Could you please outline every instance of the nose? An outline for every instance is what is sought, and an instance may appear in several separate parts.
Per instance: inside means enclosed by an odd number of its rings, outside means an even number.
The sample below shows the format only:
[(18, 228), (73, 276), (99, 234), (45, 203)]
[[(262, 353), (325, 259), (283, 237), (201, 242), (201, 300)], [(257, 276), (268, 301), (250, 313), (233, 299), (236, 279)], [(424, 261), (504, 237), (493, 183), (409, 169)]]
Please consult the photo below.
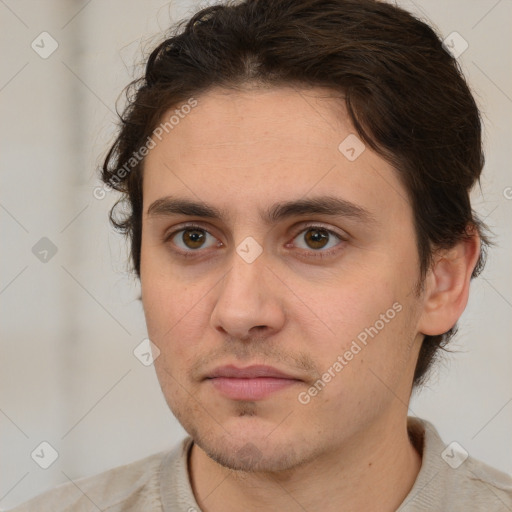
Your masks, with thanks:
[(254, 336), (270, 336), (282, 328), (285, 321), (281, 283), (267, 267), (267, 261), (263, 254), (251, 263), (246, 262), (234, 250), (230, 269), (216, 289), (218, 294), (211, 316), (211, 324), (213, 328), (236, 339), (245, 341), (250, 339)]

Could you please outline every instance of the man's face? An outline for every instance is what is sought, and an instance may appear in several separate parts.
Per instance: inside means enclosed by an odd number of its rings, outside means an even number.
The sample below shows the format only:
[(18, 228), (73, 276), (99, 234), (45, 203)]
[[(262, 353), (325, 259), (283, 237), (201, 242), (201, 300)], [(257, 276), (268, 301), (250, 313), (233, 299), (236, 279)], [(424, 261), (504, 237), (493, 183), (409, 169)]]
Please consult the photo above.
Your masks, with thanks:
[[(323, 89), (300, 90), (278, 88), (232, 93), (217, 88), (197, 98), (198, 104), (158, 141), (145, 160), (141, 262), (142, 298), (150, 340), (162, 351), (154, 363), (167, 404), (201, 449), (216, 461), (235, 469), (279, 470), (292, 467), (341, 448), (373, 428), (387, 428), (406, 415), (413, 374), (421, 339), (417, 326), (422, 310), (421, 298), (414, 292), (420, 274), (411, 209), (406, 192), (390, 165), (353, 137), (341, 144), (354, 131), (342, 103)], [(357, 205), (335, 213), (298, 209), (267, 217), (277, 204), (318, 199), (322, 203), (326, 196)], [(170, 197), (216, 208), (222, 218), (194, 216), (161, 205), (148, 210), (155, 201)]]

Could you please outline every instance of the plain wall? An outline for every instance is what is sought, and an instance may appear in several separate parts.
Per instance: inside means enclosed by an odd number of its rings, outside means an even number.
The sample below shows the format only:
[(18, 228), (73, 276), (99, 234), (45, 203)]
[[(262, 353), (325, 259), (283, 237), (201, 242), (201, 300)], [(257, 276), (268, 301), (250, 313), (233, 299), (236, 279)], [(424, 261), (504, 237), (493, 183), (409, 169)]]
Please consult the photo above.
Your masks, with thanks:
[[(61, 482), (96, 473), (174, 446), (185, 434), (166, 406), (152, 366), (146, 367), (132, 354), (135, 347), (147, 336), (137, 281), (127, 271), (127, 243), (111, 229), (107, 214), (117, 197), (112, 191), (99, 201), (92, 193), (99, 183), (96, 171), (115, 132), (115, 102), (125, 85), (141, 71), (136, 65), (171, 23), (195, 11), (192, 2), (134, 1), (111, 0), (104, 2), (6, 0), (0, 4), (2, 58), (0, 86), (1, 124), (1, 160), (0, 217), (2, 236), (0, 291), (1, 316), (0, 403), (1, 450), (0, 507), (9, 508)], [(434, 422), (445, 442), (457, 441), (473, 456), (507, 472), (512, 472), (512, 388), (511, 384), (512, 252), (511, 242), (512, 194), (511, 156), (512, 78), (510, 63), (512, 4), (507, 1), (434, 0), (399, 4), (433, 22), (444, 37), (456, 30), (470, 44), (459, 60), (484, 114), (486, 158), (482, 190), (474, 193), (474, 207), (496, 233), (498, 246), (491, 250), (485, 272), (471, 284), (470, 301), (460, 321), (460, 333), (451, 345), (460, 352), (446, 357), (426, 389), (412, 400), (410, 412)], [(50, 469), (41, 469), (30, 456), (41, 441), (48, 441), (60, 454)], [(45, 30), (59, 43), (56, 51), (44, 60), (30, 45)], [(46, 263), (33, 254), (49, 249)]]

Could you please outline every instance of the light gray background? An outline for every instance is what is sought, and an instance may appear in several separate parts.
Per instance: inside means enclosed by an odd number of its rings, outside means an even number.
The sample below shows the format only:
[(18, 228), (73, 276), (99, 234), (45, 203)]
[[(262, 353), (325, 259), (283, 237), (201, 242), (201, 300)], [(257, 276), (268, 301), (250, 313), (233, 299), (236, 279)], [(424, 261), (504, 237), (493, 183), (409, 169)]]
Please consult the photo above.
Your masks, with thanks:
[[(3, 252), (0, 281), (2, 352), (0, 360), (0, 406), (1, 450), (0, 507), (9, 508), (58, 483), (90, 475), (173, 446), (185, 434), (165, 404), (152, 366), (144, 367), (132, 352), (146, 335), (141, 304), (136, 300), (139, 290), (136, 280), (126, 272), (127, 245), (111, 228), (106, 217), (116, 197), (112, 192), (102, 200), (93, 198), (93, 188), (99, 185), (95, 172), (114, 134), (114, 104), (122, 88), (141, 71), (135, 66), (172, 22), (196, 11), (192, 2), (139, 1), (0, 0), (2, 60), (0, 85), (2, 182), (0, 204)], [(452, 347), (462, 351), (446, 359), (426, 390), (412, 400), (410, 413), (427, 418), (437, 426), (445, 442), (458, 441), (472, 456), (512, 473), (511, 315), (512, 311), (511, 233), (512, 203), (511, 149), (512, 77), (510, 65), (512, 5), (509, 0), (433, 0), (399, 3), (435, 24), (444, 37), (456, 30), (470, 45), (459, 58), (485, 117), (486, 164), (482, 191), (474, 194), (474, 206), (496, 232), (499, 246), (492, 250), (484, 275), (472, 282), (470, 302), (460, 322), (460, 333)], [(43, 441), (48, 441), (60, 454), (50, 469), (42, 470), (29, 455)], [(60, 44), (51, 56), (43, 60), (30, 45), (45, 30)], [(43, 237), (48, 237), (59, 250), (47, 263), (38, 260), (31, 249)]]

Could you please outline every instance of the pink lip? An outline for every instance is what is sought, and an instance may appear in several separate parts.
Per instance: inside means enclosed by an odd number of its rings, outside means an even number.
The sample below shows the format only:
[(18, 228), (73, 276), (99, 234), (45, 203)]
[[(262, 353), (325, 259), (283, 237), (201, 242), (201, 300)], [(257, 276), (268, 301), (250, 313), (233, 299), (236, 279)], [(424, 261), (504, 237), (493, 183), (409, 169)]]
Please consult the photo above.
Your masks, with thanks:
[(244, 368), (238, 368), (231, 365), (218, 367), (208, 375), (207, 378), (217, 390), (227, 397), (236, 400), (258, 400), (266, 397), (273, 393), (298, 383), (300, 380), (292, 376), (286, 374), (272, 367), (261, 365), (255, 365)]

